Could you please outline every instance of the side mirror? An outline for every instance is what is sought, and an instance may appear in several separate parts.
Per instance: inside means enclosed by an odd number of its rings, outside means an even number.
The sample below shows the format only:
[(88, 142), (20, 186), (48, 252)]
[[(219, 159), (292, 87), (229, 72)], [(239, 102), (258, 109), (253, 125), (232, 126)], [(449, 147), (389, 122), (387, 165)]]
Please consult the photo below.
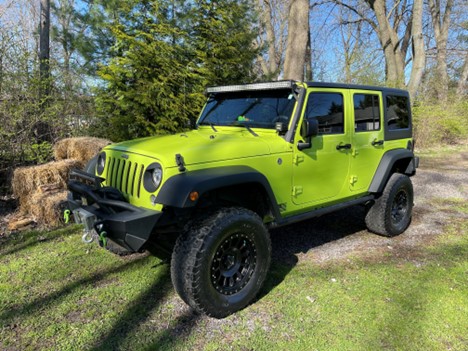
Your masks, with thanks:
[(313, 118), (305, 118), (303, 121), (301, 128), (301, 135), (305, 140), (306, 138), (306, 142), (298, 142), (297, 146), (299, 150), (304, 150), (302, 149), (310, 148), (312, 145), (311, 138), (318, 135), (318, 123), (317, 119)]
[(303, 122), (301, 129), (301, 134), (304, 138), (308, 138), (313, 137), (318, 135), (318, 122), (316, 118), (305, 118)]

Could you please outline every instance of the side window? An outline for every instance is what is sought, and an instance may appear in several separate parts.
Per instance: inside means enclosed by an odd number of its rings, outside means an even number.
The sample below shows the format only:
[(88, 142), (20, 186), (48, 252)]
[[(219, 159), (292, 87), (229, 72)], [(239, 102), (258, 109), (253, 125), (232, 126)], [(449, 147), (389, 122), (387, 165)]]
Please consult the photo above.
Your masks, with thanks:
[(387, 123), (388, 130), (405, 129), (409, 128), (409, 106), (408, 98), (404, 96), (391, 95), (387, 95), (386, 100), (386, 111), (387, 115), (386, 117)]
[(305, 118), (317, 118), (319, 125), (319, 135), (332, 134), (337, 134), (344, 133), (343, 95), (337, 93), (310, 93), (308, 99)]
[(373, 131), (380, 129), (380, 114), (379, 97), (378, 95), (364, 94), (355, 94), (353, 98), (354, 104), (354, 114), (355, 130), (356, 132)]

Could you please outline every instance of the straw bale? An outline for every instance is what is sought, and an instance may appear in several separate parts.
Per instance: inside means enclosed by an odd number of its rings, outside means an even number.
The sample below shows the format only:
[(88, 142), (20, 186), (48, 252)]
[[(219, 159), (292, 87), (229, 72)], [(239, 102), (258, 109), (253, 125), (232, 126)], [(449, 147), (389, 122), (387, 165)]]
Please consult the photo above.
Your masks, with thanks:
[(54, 146), (54, 156), (56, 160), (73, 159), (80, 160), (84, 165), (93, 157), (104, 147), (111, 143), (109, 140), (105, 139), (90, 137), (79, 137), (75, 138), (69, 138), (63, 139), (57, 142)]
[(63, 218), (63, 213), (67, 206), (67, 191), (61, 190), (63, 191), (58, 191), (42, 193), (38, 191), (33, 194), (30, 200), (29, 211), (39, 225), (50, 227), (56, 227), (61, 225), (64, 223)]
[(29, 210), (30, 199), (33, 194), (34, 193), (39, 190), (42, 185), (58, 184), (61, 189), (66, 189), (66, 184), (68, 180), (68, 176), (71, 169), (76, 168), (81, 168), (83, 165), (79, 160), (62, 160), (55, 162), (51, 162), (43, 165), (17, 168), (14, 172), (12, 182), (13, 193), (19, 200), (21, 212), (28, 212)]
[(28, 218), (20, 217), (22, 218), (10, 220), (7, 227), (8, 231), (20, 231), (30, 229), (35, 223), (33, 219), (32, 218)]

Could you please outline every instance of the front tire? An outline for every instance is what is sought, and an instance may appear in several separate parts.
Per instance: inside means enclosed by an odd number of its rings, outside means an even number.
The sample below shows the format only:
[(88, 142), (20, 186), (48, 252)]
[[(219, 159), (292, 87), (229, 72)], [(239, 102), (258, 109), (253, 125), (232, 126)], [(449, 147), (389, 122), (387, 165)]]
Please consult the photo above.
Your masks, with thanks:
[(395, 172), (390, 178), (386, 186), (382, 195), (374, 203), (367, 213), (365, 219), (368, 230), (378, 234), (390, 237), (398, 235), (405, 231), (411, 222), (413, 203), (413, 187), (409, 177)]
[(243, 208), (222, 208), (200, 220), (195, 222), (189, 229), (178, 238), (173, 252), (171, 266), (171, 275), (174, 287), (183, 300), (196, 311), (217, 318), (223, 318), (245, 307), (253, 300), (263, 284), (270, 266), (271, 248), (269, 234), (258, 215), (253, 212)]

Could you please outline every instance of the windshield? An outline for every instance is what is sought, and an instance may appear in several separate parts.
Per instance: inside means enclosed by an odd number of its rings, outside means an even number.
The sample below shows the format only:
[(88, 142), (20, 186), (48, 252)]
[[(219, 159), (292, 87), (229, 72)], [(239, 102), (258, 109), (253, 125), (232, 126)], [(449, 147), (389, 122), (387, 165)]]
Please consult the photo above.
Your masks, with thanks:
[(284, 90), (252, 91), (221, 93), (210, 96), (199, 120), (199, 125), (234, 126), (247, 126), (259, 128), (269, 128), (274, 129), (276, 122), (280, 122), (288, 124), (296, 101), (290, 89)]

